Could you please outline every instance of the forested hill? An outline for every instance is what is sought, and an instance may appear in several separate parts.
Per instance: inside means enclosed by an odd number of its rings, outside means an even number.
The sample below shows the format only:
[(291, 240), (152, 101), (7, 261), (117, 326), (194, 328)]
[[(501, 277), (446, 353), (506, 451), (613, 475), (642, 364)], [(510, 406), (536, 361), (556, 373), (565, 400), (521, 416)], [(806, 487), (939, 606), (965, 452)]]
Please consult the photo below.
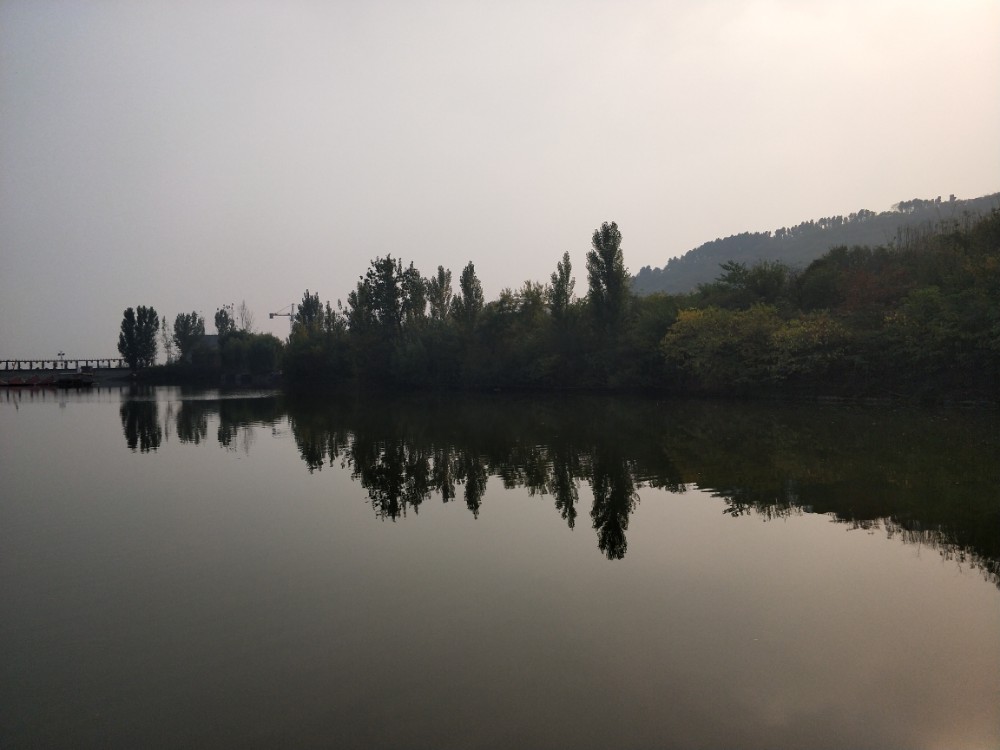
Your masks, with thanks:
[(633, 290), (641, 295), (659, 292), (675, 294), (693, 291), (699, 284), (712, 282), (718, 277), (720, 264), (732, 261), (752, 265), (761, 260), (779, 261), (793, 268), (803, 268), (832, 248), (839, 246), (878, 246), (894, 244), (904, 230), (924, 226), (935, 225), (944, 220), (961, 217), (965, 214), (984, 215), (1000, 205), (1000, 192), (974, 199), (915, 199), (901, 202), (893, 206), (892, 210), (879, 213), (863, 209), (847, 216), (833, 216), (804, 222), (793, 227), (761, 232), (748, 232), (707, 242), (677, 258), (670, 259), (664, 268), (643, 267), (633, 279)]

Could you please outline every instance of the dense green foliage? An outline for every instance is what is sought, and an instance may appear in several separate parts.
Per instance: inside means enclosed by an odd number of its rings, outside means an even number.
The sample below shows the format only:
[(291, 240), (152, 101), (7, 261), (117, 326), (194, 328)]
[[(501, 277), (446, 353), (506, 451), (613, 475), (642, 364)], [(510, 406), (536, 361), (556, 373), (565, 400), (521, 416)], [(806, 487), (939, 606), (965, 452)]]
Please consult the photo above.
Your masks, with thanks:
[(943, 221), (960, 220), (967, 216), (982, 216), (1000, 205), (1000, 193), (973, 199), (916, 199), (900, 202), (889, 211), (878, 213), (864, 209), (846, 216), (832, 216), (804, 222), (792, 227), (782, 227), (772, 231), (746, 232), (711, 241), (668, 261), (663, 268), (643, 267), (632, 281), (634, 291), (639, 294), (662, 293), (688, 293), (701, 284), (710, 282), (715, 278), (719, 265), (733, 261), (748, 265), (766, 260), (801, 269), (836, 246), (876, 246), (891, 241), (895, 244), (905, 243), (910, 232), (920, 232)]
[[(226, 384), (271, 382), (280, 369), (285, 345), (272, 334), (255, 333), (252, 329), (253, 317), (244, 303), (238, 308), (231, 304), (224, 305), (217, 309), (214, 318), (217, 334), (205, 335), (205, 320), (196, 312), (179, 314), (175, 317), (172, 336), (165, 321), (160, 333), (166, 355), (166, 364), (148, 375), (144, 380), (158, 382), (222, 382)], [(178, 351), (177, 359), (172, 356), (174, 345)]]
[(216, 312), (214, 318), (217, 334), (220, 338), (231, 334), (236, 331), (236, 326), (235, 315), (232, 304), (221, 306)]
[(239, 330), (235, 330), (219, 338), (219, 367), (223, 373), (257, 375), (263, 375), (274, 372), (279, 369), (284, 345), (279, 339), (271, 334), (258, 334)]
[(750, 265), (735, 261), (723, 264), (716, 280), (687, 295), (633, 295), (627, 289), (620, 230), (611, 222), (594, 232), (587, 262), (589, 288), (585, 298), (574, 299), (569, 256), (564, 255), (548, 286), (528, 280), (517, 290), (504, 289), (497, 300), (486, 302), (472, 262), (462, 271), (458, 292), (450, 291), (451, 273), (440, 266), (430, 279), (391, 256), (375, 259), (341, 308), (321, 305), (317, 294), (305, 293), (284, 358), (284, 370), (291, 384), (355, 381), (399, 387), (654, 389), (672, 392), (734, 395), (811, 394), (996, 399), (1000, 372), (1000, 209), (983, 218), (941, 223), (936, 229), (905, 233), (889, 246), (836, 247), (799, 272), (773, 260)]
[(848, 394), (907, 395), (933, 399), (945, 396), (996, 399), (1000, 378), (1000, 209), (977, 221), (943, 223), (935, 231), (914, 232), (894, 247), (837, 247), (798, 273), (767, 261), (751, 268), (727, 263), (719, 279), (678, 300), (686, 309), (661, 344), (666, 363), (683, 387), (712, 392), (796, 388)]
[(158, 314), (153, 307), (138, 306), (134, 311), (130, 306), (124, 311), (118, 341), (118, 350), (132, 371), (147, 367), (155, 362), (157, 351), (157, 334), (160, 326)]
[(203, 338), (205, 334), (205, 319), (196, 312), (189, 313), (178, 313), (174, 322), (174, 341), (181, 359), (191, 361), (196, 346)]
[[(172, 337), (161, 331), (169, 361), (169, 344), (176, 344), (179, 359), (168, 366), (169, 378), (261, 382), (282, 369), (291, 387), (353, 383), (398, 388), (657, 390), (667, 393), (752, 396), (821, 395), (996, 400), (1000, 378), (1000, 208), (984, 217), (941, 222), (937, 227), (899, 233), (888, 246), (836, 246), (800, 271), (773, 259), (749, 264), (734, 259), (720, 264), (715, 279), (686, 294), (637, 296), (629, 290), (620, 229), (611, 221), (594, 230), (586, 259), (588, 290), (577, 298), (569, 253), (564, 253), (547, 285), (529, 280), (487, 302), (473, 262), (464, 267), (453, 292), (451, 271), (440, 266), (426, 279), (414, 265), (388, 255), (375, 259), (345, 300), (335, 308), (307, 289), (296, 309), (287, 345), (268, 334), (255, 334), (245, 306), (222, 305), (214, 315), (218, 336), (205, 336), (204, 320), (197, 312), (177, 314)], [(134, 370), (151, 365), (155, 359), (159, 319), (152, 307), (124, 311), (118, 348)]]
[(390, 256), (375, 259), (348, 296), (346, 306), (335, 311), (328, 305), (322, 310), (317, 296), (307, 292), (300, 307), (310, 311), (296, 322), (284, 361), (285, 374), (293, 384), (307, 381), (326, 383), (355, 379), (362, 383), (396, 386), (493, 388), (498, 387), (630, 387), (646, 377), (645, 385), (655, 385), (660, 362), (655, 348), (675, 315), (674, 307), (660, 299), (638, 300), (631, 295), (621, 250), (621, 234), (613, 222), (595, 231), (588, 265), (591, 287), (586, 299), (574, 299), (574, 281), (568, 252), (557, 265), (550, 286), (527, 280), (519, 289), (504, 289), (496, 300), (487, 303), (473, 263), (468, 263), (460, 274), (457, 291), (451, 289), (452, 272), (439, 266), (433, 276), (424, 279), (416, 268)]

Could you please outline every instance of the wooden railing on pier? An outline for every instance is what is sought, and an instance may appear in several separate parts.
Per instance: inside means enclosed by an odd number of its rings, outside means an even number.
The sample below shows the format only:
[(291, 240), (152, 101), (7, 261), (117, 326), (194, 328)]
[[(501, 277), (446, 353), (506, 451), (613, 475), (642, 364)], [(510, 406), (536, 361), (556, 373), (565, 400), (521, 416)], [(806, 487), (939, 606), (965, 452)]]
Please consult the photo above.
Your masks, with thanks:
[(55, 371), (62, 370), (75, 370), (85, 367), (89, 367), (96, 370), (105, 369), (123, 369), (128, 367), (126, 360), (119, 358), (90, 358), (86, 359), (68, 358), (61, 359), (32, 359), (0, 360), (0, 371), (26, 371), (51, 370)]

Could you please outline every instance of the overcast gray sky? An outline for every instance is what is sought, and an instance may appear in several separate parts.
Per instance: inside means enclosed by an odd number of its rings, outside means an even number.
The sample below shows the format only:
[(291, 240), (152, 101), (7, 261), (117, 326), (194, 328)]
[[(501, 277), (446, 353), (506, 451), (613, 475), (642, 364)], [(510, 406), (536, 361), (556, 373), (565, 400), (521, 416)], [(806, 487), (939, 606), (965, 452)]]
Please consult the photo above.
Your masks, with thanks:
[(263, 330), (287, 335), (287, 321), (266, 318), (311, 290), (332, 301), (343, 299), (373, 258), (390, 252), (429, 275), (440, 263), (454, 272), (473, 260), (488, 298), (527, 279), (546, 281), (564, 251), (571, 253), (579, 294), (587, 289), (584, 259), (593, 229), (606, 219), (619, 222), (627, 267), (658, 266), (709, 239), (863, 209), (885, 210), (901, 199), (953, 194), (963, 199), (1000, 191), (1000, 3), (995, 0), (820, 0), (625, 2), (326, 1), (0, 0), (0, 357), (113, 356), (123, 308), (150, 304), (172, 321), (177, 312), (199, 310), (209, 322), (218, 306), (245, 299)]

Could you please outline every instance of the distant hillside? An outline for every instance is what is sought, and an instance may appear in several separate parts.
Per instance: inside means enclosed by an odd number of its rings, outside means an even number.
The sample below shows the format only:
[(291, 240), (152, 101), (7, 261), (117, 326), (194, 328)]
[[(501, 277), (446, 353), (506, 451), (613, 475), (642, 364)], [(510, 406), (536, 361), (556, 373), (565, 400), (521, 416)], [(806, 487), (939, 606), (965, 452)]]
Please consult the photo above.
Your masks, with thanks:
[(833, 247), (862, 245), (875, 246), (891, 244), (903, 229), (934, 225), (943, 220), (961, 218), (964, 214), (981, 215), (1000, 205), (1000, 192), (975, 199), (961, 200), (952, 195), (949, 199), (914, 199), (898, 203), (889, 211), (878, 213), (863, 209), (848, 216), (834, 216), (804, 222), (794, 227), (762, 232), (748, 232), (708, 242), (676, 258), (670, 259), (664, 268), (643, 267), (633, 279), (633, 290), (641, 296), (655, 292), (684, 293), (694, 290), (699, 284), (711, 282), (718, 277), (720, 264), (735, 260), (750, 265), (760, 260), (780, 261), (794, 268), (803, 268)]

